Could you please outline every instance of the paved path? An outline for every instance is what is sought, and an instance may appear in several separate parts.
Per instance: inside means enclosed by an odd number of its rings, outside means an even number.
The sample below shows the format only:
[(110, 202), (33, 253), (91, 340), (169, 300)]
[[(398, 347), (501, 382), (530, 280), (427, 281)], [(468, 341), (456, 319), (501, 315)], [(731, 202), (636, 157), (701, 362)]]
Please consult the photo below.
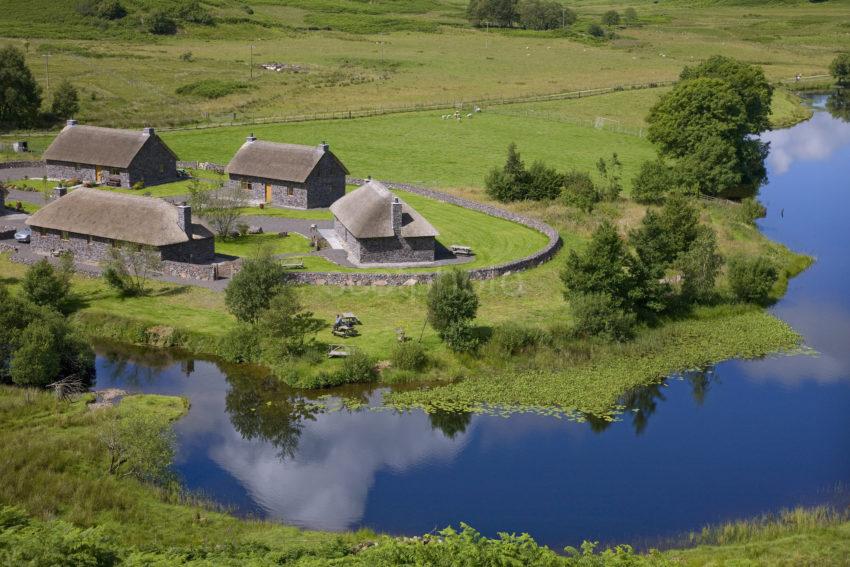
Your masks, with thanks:
[(26, 177), (40, 181), (46, 174), (46, 169), (42, 164), (41, 166), (27, 167), (12, 167), (4, 169), (0, 169), (0, 180), (4, 181), (21, 179)]

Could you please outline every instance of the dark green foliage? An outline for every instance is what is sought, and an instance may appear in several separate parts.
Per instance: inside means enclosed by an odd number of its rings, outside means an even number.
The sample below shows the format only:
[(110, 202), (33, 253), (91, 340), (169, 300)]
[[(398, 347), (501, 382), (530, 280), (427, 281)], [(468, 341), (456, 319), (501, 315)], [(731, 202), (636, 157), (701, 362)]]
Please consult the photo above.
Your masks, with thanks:
[(32, 127), (37, 124), (41, 102), (41, 88), (37, 83), (31, 71), (26, 65), (23, 52), (10, 44), (0, 49), (0, 129), (15, 129)]
[(570, 297), (570, 308), (573, 319), (572, 333), (578, 338), (599, 337), (612, 341), (625, 341), (631, 339), (634, 335), (634, 328), (636, 324), (636, 317), (634, 313), (624, 311), (608, 293), (578, 293)]
[(624, 12), (624, 20), (627, 25), (633, 25), (637, 23), (639, 19), (637, 12), (633, 7), (628, 7)]
[(70, 289), (71, 270), (66, 264), (60, 270), (56, 270), (48, 260), (42, 259), (31, 266), (27, 271), (23, 279), (21, 288), (24, 296), (36, 305), (45, 306), (59, 310), (67, 300)]
[(129, 243), (124, 244), (110, 248), (107, 259), (103, 264), (102, 276), (107, 284), (123, 296), (142, 296), (148, 292), (147, 284), (151, 275), (161, 269), (162, 261), (159, 251), (153, 247)]
[(535, 161), (529, 169), (526, 175), (526, 189), (524, 198), (534, 200), (544, 200), (555, 199), (560, 195), (563, 185), (564, 180), (563, 175), (559, 173), (553, 168), (546, 166), (542, 161)]
[(635, 201), (645, 204), (657, 204), (663, 202), (667, 194), (677, 186), (676, 176), (672, 169), (660, 159), (650, 161), (646, 161), (642, 164), (638, 174), (633, 180), (631, 196)]
[(850, 86), (850, 53), (842, 53), (837, 55), (830, 64), (830, 72), (838, 83), (843, 86)]
[(642, 317), (648, 317), (664, 309), (663, 296), (665, 289), (657, 280), (656, 274), (628, 251), (626, 244), (612, 224), (606, 221), (594, 233), (586, 250), (580, 254), (571, 249), (561, 274), (561, 279), (565, 287), (565, 298), (570, 301), (577, 295), (600, 293), (610, 296), (614, 304), (626, 312), (630, 312)]
[(619, 160), (616, 152), (614, 152), (610, 159), (599, 158), (596, 165), (598, 173), (602, 177), (603, 181), (601, 192), (602, 197), (609, 201), (615, 201), (619, 196), (622, 190), (621, 180), (622, 176), (622, 164)]
[(480, 346), (480, 340), (469, 323), (465, 321), (459, 321), (451, 324), (439, 334), (451, 351), (458, 353), (466, 353), (475, 351)]
[(596, 204), (602, 199), (602, 195), (597, 189), (590, 175), (585, 172), (572, 171), (565, 174), (563, 180), (562, 199), (568, 206), (572, 206), (588, 213), (592, 211)]
[(215, 99), (236, 93), (246, 91), (252, 88), (250, 84), (241, 81), (237, 81), (216, 79), (207, 79), (180, 86), (175, 90), (176, 94), (187, 96), (193, 96), (206, 99)]
[(394, 348), (392, 353), (391, 360), (393, 367), (402, 370), (415, 371), (419, 371), (426, 367), (428, 363), (428, 358), (424, 348), (421, 343), (412, 341), (405, 341), (397, 344)]
[(175, 12), (176, 17), (186, 22), (204, 25), (213, 25), (215, 21), (212, 15), (195, 0), (190, 0), (189, 2), (181, 3), (177, 8)]
[(20, 385), (42, 387), (66, 377), (75, 376), (84, 384), (92, 378), (94, 369), (94, 356), (87, 344), (79, 339), (63, 317), (52, 309), (38, 306), (21, 297), (12, 296), (4, 287), (0, 286), (0, 382), (11, 381)]
[(710, 227), (700, 226), (695, 239), (691, 243), (687, 251), (680, 254), (675, 261), (675, 267), (681, 271), (682, 278), (681, 293), (683, 299), (688, 303), (698, 303), (705, 302), (713, 297), (716, 279), (724, 260), (718, 253), (715, 233)]
[(470, 0), (467, 9), (467, 17), (472, 24), (476, 26), (482, 26), (487, 25), (503, 27), (512, 27), (518, 18), (517, 8), (518, 0)]
[(479, 302), (471, 281), (467, 272), (455, 268), (437, 276), (429, 290), (427, 299), (428, 321), (444, 340), (447, 333), (456, 333), (460, 332), (459, 326), (465, 326), (475, 318)]
[(574, 11), (553, 0), (520, 0), (517, 7), (518, 19), (521, 26), (527, 29), (540, 30), (547, 30), (560, 28), (568, 26), (575, 22), (577, 17)]
[(738, 210), (738, 216), (741, 221), (747, 224), (754, 225), (756, 220), (765, 217), (767, 213), (766, 209), (756, 198), (750, 197), (742, 200), (740, 208)]
[(174, 477), (171, 466), (176, 450), (176, 436), (170, 424), (159, 417), (142, 412), (134, 412), (129, 415), (104, 420), (99, 424), (98, 439), (105, 449), (109, 457), (107, 469), (109, 474), (124, 476), (131, 476), (143, 482), (160, 485), (168, 484)]
[(123, 18), (127, 15), (126, 8), (117, 0), (81, 0), (76, 3), (75, 9), (81, 16), (100, 18), (106, 20), (115, 20)]
[(488, 343), (488, 347), (490, 351), (505, 357), (510, 357), (535, 348), (543, 339), (542, 331), (536, 328), (528, 327), (513, 323), (505, 323), (495, 327)]
[(761, 257), (749, 258), (740, 256), (732, 258), (729, 262), (728, 271), (729, 283), (733, 293), (741, 301), (756, 303), (762, 303), (768, 299), (770, 292), (779, 277), (776, 267), (768, 259)]
[(146, 29), (151, 33), (157, 35), (172, 35), (177, 33), (177, 23), (167, 12), (160, 10), (156, 10), (146, 17)]
[(258, 321), (263, 311), (269, 307), (270, 300), (275, 294), (277, 288), (282, 284), (286, 270), (270, 257), (261, 258), (244, 260), (241, 270), (232, 278), (225, 291), (225, 304), (230, 312), (240, 321), (254, 323)]
[(280, 285), (275, 288), (275, 292), (268, 304), (268, 308), (261, 312), (255, 329), (261, 337), (260, 342), (264, 355), (268, 358), (278, 359), (304, 353), (307, 339), (326, 326), (324, 322), (314, 317), (312, 312), (305, 311), (297, 295), (295, 288), (285, 285)]
[(255, 363), (260, 362), (262, 353), (260, 342), (260, 336), (254, 325), (239, 322), (233, 328), (218, 341), (218, 345), (215, 353), (228, 361), (239, 363)]
[(519, 187), (514, 178), (507, 174), (503, 169), (493, 168), (487, 175), (485, 179), (485, 186), (487, 194), (492, 198), (501, 202), (507, 202), (519, 200)]
[(333, 387), (347, 384), (371, 382), (377, 378), (374, 359), (362, 351), (354, 349), (348, 357), (344, 358), (340, 368), (333, 372), (323, 372), (314, 377), (302, 378), (297, 386), (312, 388)]
[(699, 225), (699, 213), (691, 198), (675, 193), (669, 197), (660, 211), (648, 211), (643, 219), (640, 227), (631, 233), (630, 240), (641, 260), (648, 266), (655, 268), (660, 273), (676, 259), (678, 255), (687, 251), (697, 237)]
[(599, 25), (595, 23), (588, 24), (587, 32), (591, 37), (601, 38), (605, 36), (605, 32), (603, 28)]
[(61, 82), (56, 89), (53, 94), (51, 109), (52, 114), (59, 119), (66, 119), (71, 118), (80, 111), (78, 90), (66, 79)]
[(602, 24), (608, 26), (615, 26), (620, 24), (620, 17), (619, 13), (615, 10), (608, 10), (602, 15), (601, 20)]
[(757, 134), (770, 128), (769, 117), (773, 88), (767, 80), (761, 68), (747, 64), (729, 57), (715, 55), (699, 65), (685, 68), (680, 75), (680, 79), (684, 81), (705, 77), (722, 80), (736, 92), (743, 103), (746, 117), (746, 132), (750, 134)]

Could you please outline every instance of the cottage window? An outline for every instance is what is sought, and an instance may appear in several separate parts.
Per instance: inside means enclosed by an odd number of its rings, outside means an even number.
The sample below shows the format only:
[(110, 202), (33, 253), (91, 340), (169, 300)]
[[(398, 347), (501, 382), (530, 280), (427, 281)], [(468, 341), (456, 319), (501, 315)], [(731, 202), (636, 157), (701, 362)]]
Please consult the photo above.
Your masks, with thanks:
[(92, 244), (93, 240), (91, 235), (88, 235), (87, 238), (87, 244), (90, 246)]
[(287, 196), (291, 196), (290, 197), (294, 195), (294, 189), (291, 187), (287, 187)]
[(109, 171), (110, 175), (120, 175), (120, 169), (116, 168), (110, 168)]
[(240, 187), (245, 190), (251, 190), (251, 182), (243, 180), (241, 181), (240, 182)]
[(61, 240), (65, 241), (69, 240), (69, 235), (68, 231), (61, 231), (61, 235), (60, 236)]
[(79, 163), (75, 163), (74, 166), (75, 171), (79, 171), (81, 168), (80, 164)]

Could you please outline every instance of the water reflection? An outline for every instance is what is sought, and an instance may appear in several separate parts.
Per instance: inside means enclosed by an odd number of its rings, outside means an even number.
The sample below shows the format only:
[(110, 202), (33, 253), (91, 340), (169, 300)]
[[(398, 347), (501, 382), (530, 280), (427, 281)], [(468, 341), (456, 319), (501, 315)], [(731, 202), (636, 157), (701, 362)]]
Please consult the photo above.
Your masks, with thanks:
[(789, 171), (794, 164), (799, 161), (826, 161), (839, 149), (850, 143), (850, 132), (845, 123), (833, 119), (828, 113), (816, 112), (812, 119), (790, 129), (785, 129), (768, 132), (763, 136), (770, 144), (770, 153), (767, 159), (767, 163), (772, 175), (783, 174)]
[(837, 89), (827, 99), (825, 103), (826, 110), (835, 118), (846, 122), (850, 122), (850, 90), (846, 89)]

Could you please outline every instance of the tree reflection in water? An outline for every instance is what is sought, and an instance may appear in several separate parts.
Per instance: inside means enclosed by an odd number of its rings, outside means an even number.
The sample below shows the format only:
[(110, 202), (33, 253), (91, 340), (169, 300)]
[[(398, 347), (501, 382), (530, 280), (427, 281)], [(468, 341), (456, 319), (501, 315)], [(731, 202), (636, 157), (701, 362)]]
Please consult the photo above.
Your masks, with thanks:
[(261, 440), (270, 442), (278, 451), (280, 460), (295, 457), (304, 420), (314, 421), (316, 415), (322, 411), (320, 406), (302, 397), (278, 380), (270, 376), (258, 376), (254, 373), (235, 371), (229, 368), (226, 376), (231, 387), (225, 398), (226, 410), (235, 429), (247, 440)]
[[(631, 415), (632, 424), (636, 435), (641, 435), (645, 430), (651, 417), (657, 410), (659, 401), (666, 401), (663, 391), (666, 381), (632, 389), (622, 396), (619, 405), (624, 416)], [(681, 374), (680, 378), (690, 383), (692, 398), (697, 405), (702, 406), (713, 382), (719, 382), (719, 378), (713, 366), (703, 369), (688, 371)], [(587, 422), (591, 430), (595, 433), (600, 433), (608, 429), (614, 421), (607, 417), (588, 414), (582, 414), (582, 418)]]
[(846, 122), (850, 122), (850, 90), (846, 89), (837, 89), (826, 99), (826, 110), (835, 118)]
[(176, 358), (174, 351), (135, 347), (128, 345), (117, 345), (97, 343), (97, 353), (106, 363), (98, 370), (98, 382), (101, 387), (105, 385), (104, 377), (112, 384), (121, 383), (134, 388), (153, 384), (161, 373), (180, 360), (187, 377), (193, 370), (193, 359), (191, 369), (186, 369), (184, 358)]
[(454, 439), (457, 435), (465, 432), (471, 421), (472, 414), (467, 412), (454, 412), (439, 410), (428, 414), (428, 416), (432, 429), (439, 430), (449, 439)]

